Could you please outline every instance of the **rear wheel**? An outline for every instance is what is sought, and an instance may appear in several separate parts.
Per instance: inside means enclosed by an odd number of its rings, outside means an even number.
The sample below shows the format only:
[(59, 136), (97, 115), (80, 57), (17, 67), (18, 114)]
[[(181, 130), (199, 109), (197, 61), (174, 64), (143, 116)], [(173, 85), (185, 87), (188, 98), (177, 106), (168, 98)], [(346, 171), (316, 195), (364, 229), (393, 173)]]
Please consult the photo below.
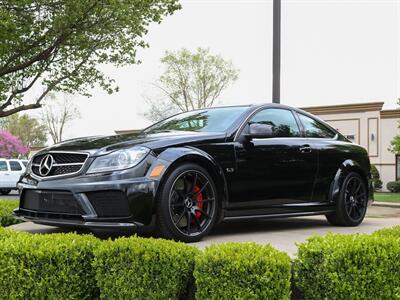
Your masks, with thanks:
[(2, 195), (6, 195), (10, 194), (11, 190), (9, 189), (1, 189), (0, 192)]
[(162, 186), (157, 208), (157, 228), (161, 237), (187, 242), (195, 242), (200, 240), (209, 233), (215, 222), (217, 214), (217, 197), (215, 185), (211, 177), (205, 169), (195, 164), (185, 164), (178, 167), (170, 173), (167, 179)]
[(340, 192), (338, 201), (336, 205), (336, 212), (332, 214), (326, 216), (329, 223), (340, 226), (356, 226), (360, 224), (363, 220), (365, 216), (367, 207), (368, 199), (368, 195), (366, 186), (361, 176), (358, 173), (352, 172), (348, 174), (343, 182)]

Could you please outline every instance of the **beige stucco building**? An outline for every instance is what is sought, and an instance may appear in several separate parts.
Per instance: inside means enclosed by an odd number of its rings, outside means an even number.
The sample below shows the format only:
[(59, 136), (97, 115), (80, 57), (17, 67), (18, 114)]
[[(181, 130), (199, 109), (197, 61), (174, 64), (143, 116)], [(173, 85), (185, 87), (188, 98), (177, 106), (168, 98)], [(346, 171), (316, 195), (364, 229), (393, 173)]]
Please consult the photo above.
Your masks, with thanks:
[(390, 143), (394, 136), (400, 133), (398, 128), (400, 119), (400, 109), (396, 110), (382, 110), (384, 102), (374, 102), (370, 103), (365, 103), (341, 105), (328, 106), (308, 107), (303, 109), (319, 117), (341, 132), (344, 135), (355, 143), (359, 144), (368, 150), (371, 162), (378, 168), (383, 182), (383, 190), (386, 190), (386, 185), (388, 181), (400, 180), (400, 155), (396, 155), (388, 150)]

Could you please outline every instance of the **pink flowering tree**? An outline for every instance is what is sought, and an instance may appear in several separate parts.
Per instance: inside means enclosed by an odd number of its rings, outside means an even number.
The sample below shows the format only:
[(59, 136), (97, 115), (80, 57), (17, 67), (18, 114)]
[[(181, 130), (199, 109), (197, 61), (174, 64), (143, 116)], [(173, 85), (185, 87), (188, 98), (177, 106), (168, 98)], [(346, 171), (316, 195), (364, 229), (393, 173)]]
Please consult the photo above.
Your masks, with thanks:
[(17, 157), (20, 155), (24, 155), (28, 154), (29, 150), (22, 142), (19, 138), (6, 131), (2, 130), (0, 130), (0, 158), (10, 158)]

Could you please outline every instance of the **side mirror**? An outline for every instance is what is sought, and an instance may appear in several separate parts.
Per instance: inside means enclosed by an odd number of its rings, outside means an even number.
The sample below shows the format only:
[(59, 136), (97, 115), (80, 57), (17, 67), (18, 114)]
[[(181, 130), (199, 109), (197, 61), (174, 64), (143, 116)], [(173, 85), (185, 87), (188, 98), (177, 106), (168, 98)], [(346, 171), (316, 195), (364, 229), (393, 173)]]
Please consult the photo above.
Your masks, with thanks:
[(273, 129), (273, 126), (271, 125), (259, 123), (250, 123), (249, 126), (249, 130), (247, 135), (246, 135), (248, 139), (257, 138), (270, 138), (275, 136)]

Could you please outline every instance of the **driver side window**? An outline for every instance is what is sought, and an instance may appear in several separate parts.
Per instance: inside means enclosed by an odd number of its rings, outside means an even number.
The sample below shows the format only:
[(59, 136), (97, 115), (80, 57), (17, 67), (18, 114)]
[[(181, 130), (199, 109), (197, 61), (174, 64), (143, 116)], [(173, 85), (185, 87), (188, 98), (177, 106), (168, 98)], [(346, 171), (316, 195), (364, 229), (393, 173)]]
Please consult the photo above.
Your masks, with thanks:
[(301, 135), (299, 128), (293, 114), (290, 110), (284, 109), (274, 109), (266, 109), (261, 111), (257, 113), (251, 118), (250, 123), (255, 123), (271, 125), (274, 136), (279, 137), (300, 137)]

